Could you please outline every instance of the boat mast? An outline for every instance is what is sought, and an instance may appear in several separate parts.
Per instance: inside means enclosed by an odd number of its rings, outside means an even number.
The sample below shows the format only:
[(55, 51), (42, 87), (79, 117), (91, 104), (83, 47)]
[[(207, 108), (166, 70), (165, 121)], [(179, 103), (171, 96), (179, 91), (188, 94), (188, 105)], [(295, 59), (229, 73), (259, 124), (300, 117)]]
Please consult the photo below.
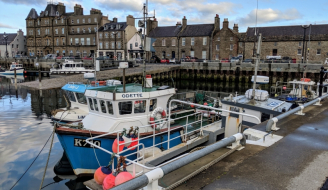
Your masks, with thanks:
[(258, 67), (260, 56), (260, 51), (262, 39), (262, 35), (263, 34), (259, 33), (258, 40), (257, 49), (256, 56), (255, 60), (256, 59), (255, 69), (253, 83), (252, 97), (252, 101), (254, 104), (255, 95), (256, 81), (257, 77), (257, 73)]
[(94, 55), (94, 62), (95, 76), (95, 81), (97, 81), (96, 72), (96, 64), (97, 66), (96, 61), (97, 63), (96, 57), (97, 56), (98, 58), (99, 50), (99, 44), (98, 31), (99, 27), (98, 29), (98, 19), (97, 21), (97, 30), (96, 34), (97, 46), (97, 50), (96, 55), (95, 57)]
[(145, 32), (146, 28), (146, 18), (148, 14), (147, 12), (148, 0), (146, 0), (146, 4), (144, 4), (143, 11), (144, 9), (143, 16), (144, 24), (143, 31), (143, 35), (144, 33), (143, 38), (143, 75), (142, 86), (144, 87), (146, 86), (145, 82), (146, 83), (145, 77), (146, 73), (146, 66), (145, 62), (146, 56), (146, 30)]

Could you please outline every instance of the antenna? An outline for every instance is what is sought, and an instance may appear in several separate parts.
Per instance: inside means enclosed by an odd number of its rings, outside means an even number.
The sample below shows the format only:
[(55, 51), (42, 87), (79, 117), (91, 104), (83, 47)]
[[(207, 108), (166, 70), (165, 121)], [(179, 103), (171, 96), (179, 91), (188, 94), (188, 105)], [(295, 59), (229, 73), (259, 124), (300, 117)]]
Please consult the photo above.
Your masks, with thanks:
[(255, 34), (254, 34), (256, 37), (257, 33), (256, 35), (257, 23), (257, 19), (258, 5), (258, 0), (257, 0), (257, 4), (256, 13), (256, 17), (255, 30)]

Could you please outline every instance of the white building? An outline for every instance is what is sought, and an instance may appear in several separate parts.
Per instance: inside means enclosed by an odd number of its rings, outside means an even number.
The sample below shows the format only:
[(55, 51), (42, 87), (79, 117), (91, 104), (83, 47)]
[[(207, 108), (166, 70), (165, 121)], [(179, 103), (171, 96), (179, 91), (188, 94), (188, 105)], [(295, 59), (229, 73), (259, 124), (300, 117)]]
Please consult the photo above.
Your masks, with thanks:
[(133, 59), (138, 58), (142, 57), (143, 51), (140, 47), (142, 44), (141, 37), (139, 33), (137, 31), (128, 42), (127, 44), (128, 54), (128, 60), (135, 60)]
[[(7, 39), (7, 47), (8, 57), (14, 57), (17, 55), (21, 55), (25, 56), (26, 54), (26, 39), (24, 35), (24, 32), (20, 29), (16, 32), (18, 33), (7, 33), (5, 34), (8, 38)], [(0, 33), (0, 57), (5, 57), (6, 55), (6, 42), (4, 38), (4, 34), (3, 32), (1, 35)]]

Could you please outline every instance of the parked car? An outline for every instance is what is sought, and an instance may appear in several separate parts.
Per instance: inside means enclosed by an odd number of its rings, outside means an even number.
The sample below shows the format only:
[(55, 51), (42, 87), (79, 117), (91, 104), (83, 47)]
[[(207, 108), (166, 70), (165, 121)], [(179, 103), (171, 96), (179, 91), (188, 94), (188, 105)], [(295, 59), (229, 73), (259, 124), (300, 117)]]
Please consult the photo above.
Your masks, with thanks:
[(150, 63), (161, 63), (161, 59), (155, 55), (156, 56), (152, 56), (150, 59)]
[(161, 61), (161, 63), (169, 63), (169, 59), (167, 58), (163, 58)]
[(230, 62), (231, 61), (227, 58), (224, 58), (220, 61), (224, 63)]
[(61, 57), (63, 58), (60, 58), (65, 60), (66, 59), (71, 60), (75, 58), (73, 57)]
[(199, 59), (197, 57), (190, 57), (190, 62), (195, 62)]
[(136, 63), (143, 63), (143, 59), (141, 58), (137, 58), (135, 59)]
[(174, 63), (175, 65), (176, 61), (175, 58), (173, 58), (169, 60), (169, 63)]
[(97, 60), (109, 60), (110, 59), (109, 56), (100, 56), (95, 59)]
[(253, 60), (251, 59), (246, 59), (242, 62), (245, 63), (253, 63)]
[(86, 56), (81, 59), (83, 60), (92, 60), (92, 58), (87, 56)]
[(240, 57), (232, 57), (230, 61), (232, 63), (239, 63), (240, 61)]
[(56, 59), (62, 59), (63, 56), (57, 56)]

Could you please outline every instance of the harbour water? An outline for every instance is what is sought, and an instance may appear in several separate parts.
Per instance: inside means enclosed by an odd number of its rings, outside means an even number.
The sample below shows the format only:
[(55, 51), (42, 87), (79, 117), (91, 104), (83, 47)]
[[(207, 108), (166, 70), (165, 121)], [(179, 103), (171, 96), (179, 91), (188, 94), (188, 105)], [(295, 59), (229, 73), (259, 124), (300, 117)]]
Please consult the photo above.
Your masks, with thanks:
[[(52, 110), (66, 106), (61, 89), (40, 90), (32, 90), (22, 87), (16, 89), (10, 78), (0, 77), (0, 189), (11, 189), (14, 184), (20, 179), (13, 189), (39, 189), (47, 159), (50, 145), (50, 139), (38, 157), (38, 154), (52, 133), (53, 127), (53, 123), (50, 118)], [(65, 179), (68, 177), (58, 176), (53, 172), (54, 165), (59, 161), (63, 154), (63, 150), (55, 134), (53, 146), (50, 156), (49, 163), (43, 185), (43, 189), (85, 189), (83, 182), (90, 178)], [(175, 84), (178, 91), (204, 90), (209, 91), (217, 91), (233, 93), (237, 92), (239, 94), (243, 93), (249, 88), (251, 88), (251, 84), (233, 83), (214, 83), (210, 81), (203, 82), (191, 81), (180, 81)], [(24, 82), (29, 81), (38, 80), (36, 77), (25, 77)], [(171, 83), (162, 83), (158, 85), (171, 85)], [(33, 166), (29, 167), (33, 162)], [(20, 178), (25, 173), (21, 180)]]

